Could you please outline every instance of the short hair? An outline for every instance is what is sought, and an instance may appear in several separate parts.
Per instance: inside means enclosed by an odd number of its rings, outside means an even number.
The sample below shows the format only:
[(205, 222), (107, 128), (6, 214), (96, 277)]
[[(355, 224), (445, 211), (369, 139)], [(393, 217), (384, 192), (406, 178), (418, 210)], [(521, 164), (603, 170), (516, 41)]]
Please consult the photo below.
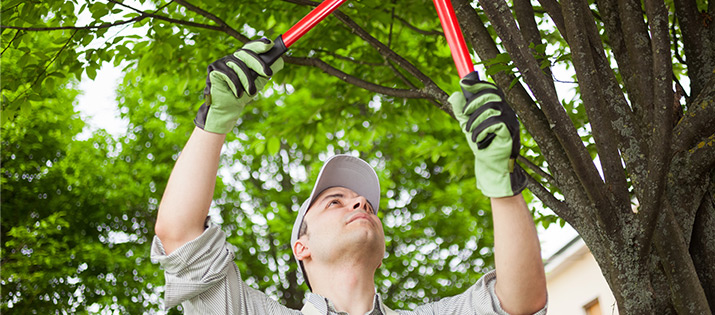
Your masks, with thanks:
[(298, 238), (300, 238), (304, 235), (308, 234), (308, 227), (306, 222), (304, 218), (302, 221), (299, 229)]

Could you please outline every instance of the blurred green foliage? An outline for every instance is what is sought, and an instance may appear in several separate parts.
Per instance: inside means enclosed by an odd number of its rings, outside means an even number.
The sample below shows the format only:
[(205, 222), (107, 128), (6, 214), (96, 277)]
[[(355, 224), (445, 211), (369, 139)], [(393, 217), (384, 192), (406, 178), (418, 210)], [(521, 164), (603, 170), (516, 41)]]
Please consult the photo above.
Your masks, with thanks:
[[(2, 313), (28, 314), (117, 312), (122, 313), (160, 313), (163, 278), (161, 270), (148, 259), (157, 207), (173, 164), (193, 127), (192, 119), (202, 99), (206, 65), (241, 46), (241, 42), (225, 32), (175, 22), (184, 21), (215, 26), (216, 22), (169, 1), (131, 1), (126, 4), (167, 18), (153, 18), (113, 2), (52, 1), (32, 2), (3, 0), (2, 25), (34, 28), (85, 25), (94, 27), (45, 31), (2, 28), (2, 293)], [(249, 105), (225, 144), (211, 219), (220, 223), (238, 249), (236, 261), (246, 282), (288, 305), (299, 306), (306, 290), (293, 262), (288, 242), (295, 211), (307, 196), (324, 158), (334, 153), (358, 154), (376, 168), (382, 183), (381, 215), (387, 233), (387, 255), (377, 277), (380, 292), (388, 296), (390, 307), (402, 308), (462, 292), (493, 266), (491, 218), (488, 201), (475, 188), (472, 155), (451, 116), (425, 100), (407, 100), (371, 93), (313, 68), (288, 64), (256, 101)], [(457, 88), (457, 77), (431, 1), (403, 2), (361, 1), (346, 4), (342, 10), (370, 33), (419, 67), (447, 93)], [(406, 89), (419, 82), (404, 81), (380, 55), (331, 16), (291, 48), (291, 57), (316, 57), (355, 77), (388, 87)], [(117, 92), (120, 111), (129, 124), (125, 134), (115, 137), (100, 129), (84, 141), (76, 137), (86, 126), (74, 108), (78, 80), (84, 75), (94, 80), (98, 69), (107, 62), (124, 67), (125, 76)], [(248, 38), (276, 37), (311, 9), (285, 1), (251, 2), (201, 1), (200, 6)], [(525, 155), (538, 156), (538, 149), (525, 132)], [(547, 225), (556, 219), (549, 215), (541, 220)], [(130, 22), (114, 27), (102, 26), (122, 21)], [(135, 28), (130, 32), (116, 33), (121, 28)]]

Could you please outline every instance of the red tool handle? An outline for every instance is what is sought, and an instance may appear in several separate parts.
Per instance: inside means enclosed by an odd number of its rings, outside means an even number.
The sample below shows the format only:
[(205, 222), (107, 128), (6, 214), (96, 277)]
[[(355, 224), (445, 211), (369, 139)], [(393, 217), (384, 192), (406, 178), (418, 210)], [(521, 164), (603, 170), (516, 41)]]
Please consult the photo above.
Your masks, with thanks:
[(286, 47), (289, 47), (296, 41), (341, 5), (346, 0), (326, 0), (319, 5), (307, 15), (282, 35), (282, 37)]
[(326, 0), (319, 5), (283, 34), (276, 38), (274, 47), (266, 53), (260, 55), (261, 59), (270, 64), (274, 62), (296, 41), (309, 31), (327, 16), (335, 10), (347, 0)]
[(463, 78), (470, 73), (474, 71), (474, 67), (466, 44), (452, 6), (450, 0), (433, 0), (444, 31), (449, 47), (460, 77)]

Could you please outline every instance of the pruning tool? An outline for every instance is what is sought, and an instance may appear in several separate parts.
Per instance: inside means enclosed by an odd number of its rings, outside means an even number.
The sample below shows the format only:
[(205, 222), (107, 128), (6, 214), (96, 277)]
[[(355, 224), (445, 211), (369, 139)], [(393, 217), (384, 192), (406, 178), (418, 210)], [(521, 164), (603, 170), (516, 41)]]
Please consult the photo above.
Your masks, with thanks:
[[(479, 80), (479, 75), (475, 70), (466, 44), (452, 5), (450, 0), (434, 0), (435, 7), (437, 12), (454, 61), (461, 79), (468, 79)], [(469, 99), (472, 93), (463, 90), (466, 99)]]

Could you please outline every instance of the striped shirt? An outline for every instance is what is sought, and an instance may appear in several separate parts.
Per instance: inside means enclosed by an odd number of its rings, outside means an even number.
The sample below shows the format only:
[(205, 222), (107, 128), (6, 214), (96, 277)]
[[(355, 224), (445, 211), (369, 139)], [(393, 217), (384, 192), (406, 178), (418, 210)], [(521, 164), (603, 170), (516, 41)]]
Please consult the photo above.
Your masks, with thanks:
[[(167, 310), (181, 303), (186, 314), (242, 314), (247, 315), (260, 314), (283, 315), (302, 314), (301, 311), (287, 308), (263, 293), (247, 285), (242, 279), (234, 258), (235, 247), (227, 242), (224, 232), (216, 225), (210, 223), (203, 234), (167, 255), (158, 237), (154, 237), (151, 250), (152, 261), (158, 261), (165, 270), (165, 289), (164, 306)], [(467, 290), (461, 294), (418, 306), (413, 310), (397, 310), (398, 314), (406, 315), (451, 314), (508, 314), (501, 307), (495, 292), (496, 275), (493, 271), (486, 274)], [(311, 293), (306, 300), (321, 314), (330, 315), (347, 315), (337, 311), (329, 300), (317, 294)], [(367, 315), (387, 315), (386, 308), (381, 297), (376, 293), (374, 307)], [(535, 314), (547, 314), (545, 307)]]

